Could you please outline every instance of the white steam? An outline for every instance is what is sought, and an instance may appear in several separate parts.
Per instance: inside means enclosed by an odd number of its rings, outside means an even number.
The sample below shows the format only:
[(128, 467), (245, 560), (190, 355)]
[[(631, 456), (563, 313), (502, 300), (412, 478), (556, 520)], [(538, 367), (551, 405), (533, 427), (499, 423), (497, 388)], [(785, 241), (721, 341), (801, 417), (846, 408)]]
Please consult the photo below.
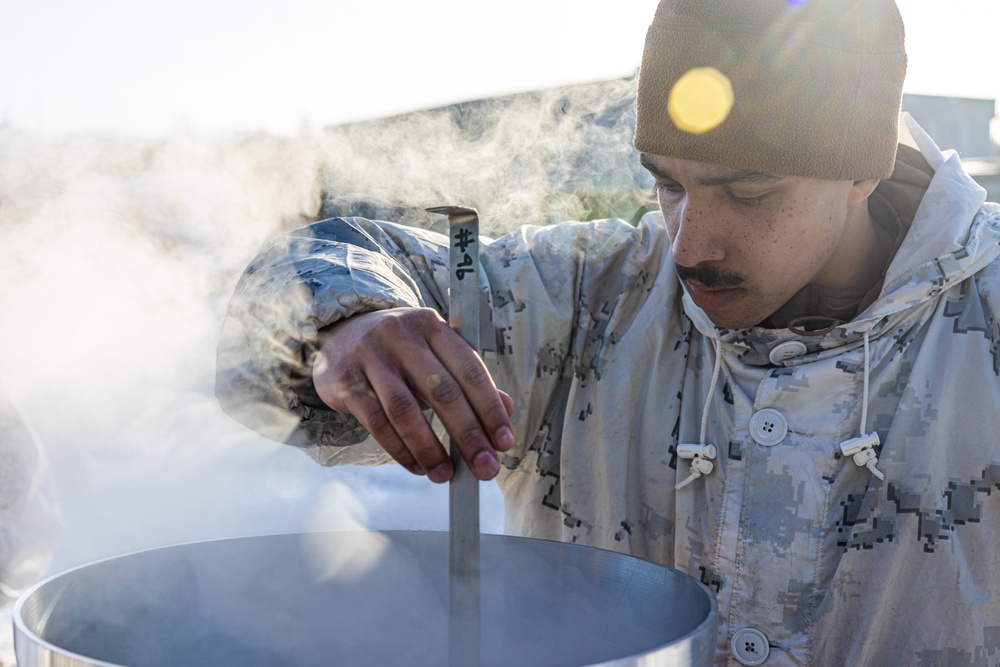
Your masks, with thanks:
[(394, 219), (429, 226), (444, 219), (422, 213), (425, 206), (456, 204), (479, 208), (483, 232), (493, 236), (522, 224), (539, 224), (611, 214), (630, 216), (644, 202), (641, 197), (621, 194), (646, 185), (631, 144), (634, 80), (620, 79), (593, 85), (562, 88), (477, 102), (427, 112), (338, 127), (324, 135), (325, 211), (346, 215), (359, 201), (373, 206), (375, 214), (391, 213)]
[[(393, 212), (400, 221), (430, 223), (422, 207), (447, 202), (479, 207), (487, 233), (495, 234), (520, 223), (584, 216), (590, 211), (575, 194), (620, 188), (621, 182), (600, 182), (596, 174), (622, 174), (629, 183), (635, 170), (626, 123), (595, 122), (606, 108), (628, 109), (629, 80), (569, 95), (563, 91), (469, 107), (460, 116), (444, 111), (321, 131), (305, 127), (293, 138), (265, 136), (200, 137), (182, 128), (159, 140), (92, 137), (44, 139), (9, 128), (0, 131), (0, 380), (34, 431), (49, 464), (31, 474), (53, 501), (38, 533), (17, 533), (18, 547), (37, 564), (29, 579), (116, 554), (174, 543), (241, 535), (358, 527), (447, 529), (447, 490), (392, 466), (375, 469), (321, 467), (292, 448), (263, 439), (221, 413), (213, 394), (216, 339), (228, 298), (244, 266), (267, 239), (328, 212), (348, 212), (357, 207)], [(485, 487), (483, 531), (500, 532), (502, 512), (494, 486)], [(0, 507), (0, 526), (19, 520), (17, 503)], [(0, 631), (0, 662), (11, 658), (7, 623)]]

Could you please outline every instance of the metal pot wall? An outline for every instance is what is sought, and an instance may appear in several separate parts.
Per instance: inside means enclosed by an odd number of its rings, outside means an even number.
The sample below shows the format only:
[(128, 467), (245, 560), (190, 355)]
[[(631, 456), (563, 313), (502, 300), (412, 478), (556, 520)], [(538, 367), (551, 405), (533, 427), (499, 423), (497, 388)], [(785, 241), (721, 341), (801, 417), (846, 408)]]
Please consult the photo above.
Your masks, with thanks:
[[(143, 551), (77, 568), (36, 585), (19, 599), (14, 609), (15, 649), (19, 667), (71, 667), (96, 665), (222, 667), (448, 665), (448, 533), (424, 532), (334, 532), (290, 534), (209, 541)], [(710, 666), (717, 628), (715, 597), (696, 580), (669, 568), (604, 550), (539, 540), (484, 534), (482, 542), (482, 666)]]

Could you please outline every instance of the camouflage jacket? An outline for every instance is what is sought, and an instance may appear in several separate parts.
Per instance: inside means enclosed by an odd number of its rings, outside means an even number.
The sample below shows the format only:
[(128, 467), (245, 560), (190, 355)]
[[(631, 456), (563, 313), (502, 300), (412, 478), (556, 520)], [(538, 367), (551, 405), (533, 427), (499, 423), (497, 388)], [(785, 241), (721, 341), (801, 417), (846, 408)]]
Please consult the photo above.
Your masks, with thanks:
[[(942, 153), (911, 120), (903, 128), (935, 172), (908, 232), (890, 265), (880, 297), (852, 321), (821, 335), (802, 336), (785, 329), (719, 330), (685, 295), (673, 271), (667, 234), (653, 214), (634, 227), (618, 220), (521, 228), (483, 246), (481, 276), (489, 321), (483, 324), (484, 357), (498, 385), (514, 397), (517, 441), (500, 475), (509, 533), (582, 543), (629, 553), (684, 570), (717, 592), (719, 606), (718, 664), (737, 665), (730, 644), (746, 627), (763, 632), (770, 653), (766, 665), (1000, 665), (1000, 363), (997, 313), (1000, 307), (1000, 210), (964, 172), (956, 153)], [(354, 218), (324, 221), (277, 239), (251, 264), (236, 291), (220, 342), (218, 395), (226, 410), (265, 435), (304, 448), (321, 463), (384, 461), (371, 443), (346, 448), (367, 435), (350, 417), (325, 410), (293, 388), (317, 329), (354, 313), (394, 306), (429, 306), (447, 311), (447, 240), (428, 232)], [(676, 489), (696, 461), (679, 457), (680, 445), (714, 444), (713, 470)]]

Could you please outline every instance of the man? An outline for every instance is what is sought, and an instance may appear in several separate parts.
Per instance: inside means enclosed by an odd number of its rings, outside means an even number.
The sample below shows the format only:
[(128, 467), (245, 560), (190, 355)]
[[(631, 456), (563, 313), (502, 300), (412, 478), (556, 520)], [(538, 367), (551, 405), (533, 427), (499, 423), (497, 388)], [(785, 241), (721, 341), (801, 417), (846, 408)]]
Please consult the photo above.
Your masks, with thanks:
[(719, 598), (718, 664), (819, 665), (1000, 665), (1000, 447), (1000, 386), (998, 340), (1000, 210), (963, 171), (957, 154), (941, 152), (909, 117), (897, 123), (905, 63), (902, 23), (892, 0), (662, 0), (648, 33), (638, 85), (636, 145), (655, 180), (660, 209), (634, 228), (619, 220), (522, 228), (481, 248), (492, 340), (481, 361), (444, 324), (447, 241), (429, 233), (361, 219), (324, 221), (277, 240), (252, 263), (236, 292), (221, 342), (218, 396), (228, 411), (260, 431), (306, 449), (322, 463), (381, 460), (369, 446), (345, 447), (370, 435), (400, 464), (439, 483), (453, 474), (445, 452), (420, 411), (427, 405), (437, 413), (478, 478), (496, 477), (504, 494), (508, 532), (611, 548), (679, 568), (713, 588)]

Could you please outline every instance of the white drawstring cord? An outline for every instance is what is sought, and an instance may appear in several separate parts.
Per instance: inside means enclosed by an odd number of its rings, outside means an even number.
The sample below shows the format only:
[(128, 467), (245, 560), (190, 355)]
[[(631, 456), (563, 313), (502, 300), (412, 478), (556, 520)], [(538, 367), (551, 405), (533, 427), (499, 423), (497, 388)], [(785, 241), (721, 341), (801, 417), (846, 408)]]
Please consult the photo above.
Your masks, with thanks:
[[(712, 461), (718, 454), (715, 446), (706, 442), (708, 422), (711, 406), (721, 373), (721, 343), (716, 339), (714, 346), (716, 357), (713, 370), (713, 376), (701, 419), (700, 441), (699, 445), (679, 444), (677, 448), (677, 457), (691, 461), (690, 474), (675, 485), (675, 489), (681, 489), (700, 477), (711, 473), (715, 469)], [(844, 455), (852, 457), (856, 465), (867, 468), (878, 480), (884, 480), (885, 476), (877, 467), (878, 459), (874, 449), (881, 443), (877, 432), (866, 433), (870, 392), (870, 334), (866, 331), (863, 338), (864, 358), (862, 409), (859, 437), (841, 443), (840, 447)]]
[(869, 398), (870, 357), (870, 349), (869, 345), (870, 337), (869, 332), (865, 330), (863, 339), (864, 349), (864, 364), (863, 393), (862, 414), (860, 428), (860, 435), (865, 435), (865, 428), (867, 424), (867, 418)]
[(714, 342), (715, 358), (713, 376), (703, 410), (701, 425), (699, 445), (679, 444), (677, 448), (677, 454), (679, 458), (691, 460), (690, 473), (686, 478), (675, 485), (675, 489), (681, 489), (703, 475), (711, 473), (714, 468), (712, 461), (717, 455), (717, 450), (713, 444), (706, 444), (708, 420), (711, 406), (721, 372), (721, 345), (717, 338)]
[(867, 467), (872, 474), (880, 480), (884, 480), (884, 475), (876, 466), (878, 459), (873, 447), (880, 445), (880, 440), (877, 432), (865, 433), (867, 422), (869, 394), (870, 359), (869, 332), (865, 331), (864, 336), (864, 372), (863, 385), (862, 412), (859, 437), (841, 443), (840, 448), (845, 456), (852, 456), (856, 465)]
[(703, 411), (700, 434), (700, 445), (706, 445), (708, 419), (712, 402), (721, 372), (721, 345), (717, 338), (714, 342), (714, 348), (716, 357), (713, 369), (713, 376)]

